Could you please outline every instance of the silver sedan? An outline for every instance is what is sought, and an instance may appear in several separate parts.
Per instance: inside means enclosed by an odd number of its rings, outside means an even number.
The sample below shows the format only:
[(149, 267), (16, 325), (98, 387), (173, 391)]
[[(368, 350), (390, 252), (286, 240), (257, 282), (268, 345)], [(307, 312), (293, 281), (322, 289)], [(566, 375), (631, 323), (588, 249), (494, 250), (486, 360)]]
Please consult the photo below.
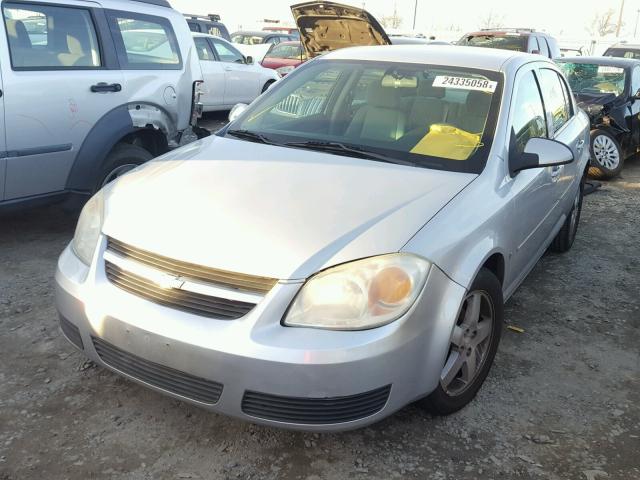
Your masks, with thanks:
[(578, 228), (588, 156), (589, 120), (575, 105), (570, 89), (555, 64), (541, 57), (505, 51), (446, 46), (387, 46), (339, 50), (320, 57), (297, 69), (247, 108), (236, 108), (233, 121), (216, 135), (167, 154), (109, 184), (84, 206), (73, 241), (60, 257), (57, 273), (57, 303), (63, 332), (74, 345), (99, 364), (165, 394), (253, 422), (306, 430), (345, 430), (370, 424), (415, 401), (439, 415), (456, 412), (475, 397), (490, 369), (502, 333), (503, 306), (548, 247), (558, 252), (570, 250)]

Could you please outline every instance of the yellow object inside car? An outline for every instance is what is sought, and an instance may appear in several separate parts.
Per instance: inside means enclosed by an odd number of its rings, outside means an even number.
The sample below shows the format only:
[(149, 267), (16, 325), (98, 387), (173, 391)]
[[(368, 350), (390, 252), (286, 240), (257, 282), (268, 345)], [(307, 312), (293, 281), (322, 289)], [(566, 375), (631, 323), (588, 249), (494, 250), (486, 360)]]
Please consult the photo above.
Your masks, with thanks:
[(431, 156), (445, 158), (453, 160), (467, 160), (481, 144), (481, 134), (475, 134), (462, 130), (450, 125), (438, 124), (432, 124), (428, 133), (412, 148), (411, 153)]

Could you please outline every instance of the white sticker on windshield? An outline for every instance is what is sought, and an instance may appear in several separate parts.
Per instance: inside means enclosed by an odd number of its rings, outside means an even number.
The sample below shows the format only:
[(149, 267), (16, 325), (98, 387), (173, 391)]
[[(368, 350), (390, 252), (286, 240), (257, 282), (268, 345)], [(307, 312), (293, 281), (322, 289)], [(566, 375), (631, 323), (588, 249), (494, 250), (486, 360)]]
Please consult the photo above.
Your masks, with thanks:
[(491, 93), (495, 92), (498, 82), (485, 79), (453, 76), (435, 76), (432, 86), (436, 87), (469, 90), (476, 90)]
[(623, 68), (607, 66), (599, 66), (598, 69), (598, 74), (619, 74), (624, 73), (624, 69)]

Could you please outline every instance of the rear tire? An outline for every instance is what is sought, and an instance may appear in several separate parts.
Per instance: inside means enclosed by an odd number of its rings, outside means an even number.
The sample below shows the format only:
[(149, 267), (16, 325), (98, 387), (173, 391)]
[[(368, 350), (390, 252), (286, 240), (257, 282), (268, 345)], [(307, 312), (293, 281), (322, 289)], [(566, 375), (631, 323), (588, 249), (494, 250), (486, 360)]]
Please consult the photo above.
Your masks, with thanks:
[(139, 146), (125, 143), (118, 143), (111, 151), (104, 162), (103, 167), (95, 185), (95, 191), (97, 191), (112, 181), (153, 158), (153, 155), (145, 149)]
[(600, 179), (609, 179), (613, 178), (619, 174), (623, 168), (624, 162), (623, 151), (619, 143), (614, 136), (605, 130), (599, 129), (591, 130), (590, 139), (590, 150), (591, 156), (588, 173), (591, 178)]
[(473, 283), (465, 299), (452, 334), (449, 352), (443, 368), (438, 386), (430, 395), (419, 401), (418, 405), (436, 415), (448, 415), (461, 409), (473, 400), (487, 376), (493, 362), (500, 341), (504, 316), (502, 289), (500, 282), (490, 270), (482, 268)]
[(567, 217), (563, 226), (554, 239), (550, 246), (550, 250), (556, 253), (564, 253), (570, 250), (575, 240), (580, 220), (584, 194), (585, 179), (583, 178), (580, 183), (579, 190), (576, 195), (572, 208)]

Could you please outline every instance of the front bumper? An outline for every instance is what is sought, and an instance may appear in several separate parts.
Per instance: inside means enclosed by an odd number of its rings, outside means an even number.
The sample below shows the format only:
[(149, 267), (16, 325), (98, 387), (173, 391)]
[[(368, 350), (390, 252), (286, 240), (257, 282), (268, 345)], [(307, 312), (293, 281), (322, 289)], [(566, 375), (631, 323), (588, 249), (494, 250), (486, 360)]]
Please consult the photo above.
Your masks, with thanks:
[(91, 268), (87, 267), (67, 248), (60, 257), (56, 274), (56, 302), (65, 335), (97, 363), (158, 391), (211, 410), (257, 423), (303, 430), (330, 431), (353, 429), (376, 422), (415, 400), (428, 394), (437, 386), (449, 345), (450, 334), (465, 290), (432, 266), (424, 291), (419, 300), (403, 318), (386, 326), (365, 331), (347, 332), (285, 327), (280, 324), (283, 313), (299, 289), (301, 284), (279, 283), (248, 315), (236, 320), (215, 320), (161, 306), (120, 289), (107, 280), (102, 259), (106, 244), (103, 237)]

